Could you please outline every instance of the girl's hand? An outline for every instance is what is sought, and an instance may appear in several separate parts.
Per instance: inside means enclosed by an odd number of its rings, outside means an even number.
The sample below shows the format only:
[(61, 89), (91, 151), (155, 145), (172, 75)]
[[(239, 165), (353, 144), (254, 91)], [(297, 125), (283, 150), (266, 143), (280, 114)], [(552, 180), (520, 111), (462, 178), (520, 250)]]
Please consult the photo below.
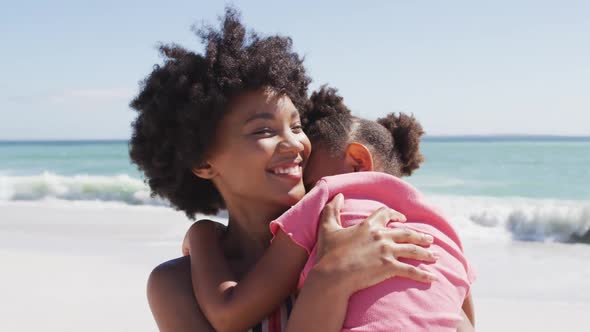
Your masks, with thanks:
[(399, 276), (426, 283), (436, 280), (435, 275), (411, 265), (398, 261), (400, 257), (430, 262), (436, 261), (438, 255), (423, 247), (430, 245), (433, 241), (432, 236), (420, 233), (404, 228), (387, 228), (389, 221), (405, 222), (405, 216), (391, 209), (383, 208), (376, 211), (361, 223), (351, 227), (343, 228), (340, 221), (340, 210), (344, 200), (343, 195), (339, 194), (323, 209), (318, 230), (318, 247), (316, 264), (311, 273), (329, 278), (334, 282), (343, 282), (345, 287), (351, 294), (361, 289), (369, 287), (394, 276)]
[(206, 246), (209, 240), (213, 240), (217, 244), (221, 235), (222, 235), (225, 229), (225, 226), (219, 223), (209, 220), (200, 220), (192, 224), (187, 231), (183, 240), (182, 247), (182, 255), (186, 256), (190, 255), (191, 247), (191, 239), (199, 239), (195, 242), (199, 244), (199, 245)]

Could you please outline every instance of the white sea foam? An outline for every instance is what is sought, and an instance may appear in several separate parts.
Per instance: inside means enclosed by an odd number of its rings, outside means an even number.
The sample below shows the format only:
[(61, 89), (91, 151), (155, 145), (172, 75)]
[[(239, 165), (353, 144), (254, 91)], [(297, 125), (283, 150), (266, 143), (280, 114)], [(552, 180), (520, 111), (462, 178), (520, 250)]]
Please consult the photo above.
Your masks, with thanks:
[[(445, 211), (461, 236), (478, 239), (488, 239), (492, 241), (509, 241), (513, 240), (570, 242), (587, 241), (582, 239), (590, 230), (590, 201), (539, 199), (512, 197), (455, 196), (451, 195), (427, 195), (431, 201)], [(127, 175), (107, 176), (84, 175), (62, 176), (46, 172), (40, 175), (28, 176), (0, 175), (0, 201), (55, 201), (70, 205), (74, 201), (83, 201), (93, 204), (115, 204), (161, 206), (167, 204), (163, 199), (151, 198), (149, 188), (140, 180)]]
[(126, 175), (107, 176), (85, 175), (63, 176), (45, 172), (39, 175), (27, 176), (12, 176), (0, 175), (0, 201), (33, 201), (50, 199), (94, 201), (110, 201), (123, 202), (128, 204), (157, 205), (165, 205), (164, 201), (150, 196), (149, 188), (140, 180)]
[(452, 196), (432, 195), (429, 200), (442, 208), (449, 217), (462, 236), (482, 238), (511, 240), (572, 242), (581, 241), (582, 237), (590, 231), (590, 201), (582, 201), (522, 198), (518, 197), (499, 198), (495, 197), (461, 196)]

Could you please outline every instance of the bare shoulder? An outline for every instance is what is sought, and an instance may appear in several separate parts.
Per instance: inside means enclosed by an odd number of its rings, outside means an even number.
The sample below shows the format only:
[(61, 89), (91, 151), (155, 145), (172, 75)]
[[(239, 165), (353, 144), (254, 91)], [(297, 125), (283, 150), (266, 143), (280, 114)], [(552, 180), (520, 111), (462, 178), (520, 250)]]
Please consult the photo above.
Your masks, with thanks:
[(160, 331), (162, 332), (173, 331), (214, 331), (202, 312), (194, 296), (192, 285), (190, 269), (190, 258), (185, 256), (167, 261), (155, 267), (148, 278), (147, 289), (147, 294), (148, 300), (152, 313)]

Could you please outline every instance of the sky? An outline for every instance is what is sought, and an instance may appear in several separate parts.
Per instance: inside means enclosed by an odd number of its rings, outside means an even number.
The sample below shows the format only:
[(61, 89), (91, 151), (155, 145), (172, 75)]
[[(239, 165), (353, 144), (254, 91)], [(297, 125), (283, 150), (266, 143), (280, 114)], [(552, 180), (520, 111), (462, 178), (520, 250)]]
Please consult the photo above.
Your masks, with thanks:
[[(305, 1), (234, 1), (247, 27), (264, 35), (279, 34), (292, 37), (296, 51), (305, 56), (305, 64), (313, 81), (312, 90), (326, 83), (337, 88), (355, 114), (373, 119), (391, 112), (414, 113), (429, 135), (486, 135), (511, 134), (590, 136), (590, 2), (583, 0), (498, 0), (492, 1), (410, 0), (370, 1)], [(0, 140), (87, 139), (128, 139), (135, 112), (127, 106), (138, 90), (138, 84), (161, 59), (156, 49), (157, 42), (174, 42), (201, 53), (203, 47), (191, 31), (192, 24), (216, 24), (226, 5), (223, 1), (133, 1), (119, 0), (83, 1), (35, 1), (22, 0), (3, 4), (0, 21)]]

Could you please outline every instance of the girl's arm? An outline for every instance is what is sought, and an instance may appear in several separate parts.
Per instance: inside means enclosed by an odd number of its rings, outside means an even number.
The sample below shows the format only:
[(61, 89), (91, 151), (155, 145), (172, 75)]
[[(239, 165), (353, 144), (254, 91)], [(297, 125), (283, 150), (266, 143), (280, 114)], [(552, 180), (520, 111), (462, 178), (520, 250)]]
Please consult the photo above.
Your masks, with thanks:
[(262, 320), (278, 307), (295, 289), (299, 275), (308, 257), (306, 250), (296, 244), (282, 231), (278, 232), (270, 247), (251, 271), (238, 284), (235, 277), (231, 272), (221, 250), (218, 228), (211, 222), (199, 222), (194, 224), (187, 234), (184, 247), (191, 254), (191, 267), (193, 286), (198, 303), (213, 327), (218, 331), (244, 331), (255, 325)]

